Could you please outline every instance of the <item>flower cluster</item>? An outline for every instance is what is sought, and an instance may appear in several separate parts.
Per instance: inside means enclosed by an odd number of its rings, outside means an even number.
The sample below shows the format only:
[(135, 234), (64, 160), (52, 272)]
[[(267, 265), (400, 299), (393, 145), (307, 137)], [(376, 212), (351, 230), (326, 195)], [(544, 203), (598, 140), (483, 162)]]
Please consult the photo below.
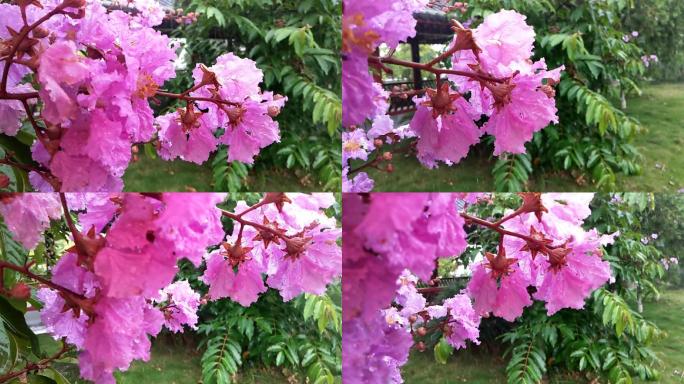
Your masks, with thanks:
[[(78, 222), (73, 222), (71, 213), (64, 216), (73, 237), (73, 243), (51, 271), (51, 281), (32, 274), (28, 266), (18, 266), (0, 261), (0, 275), (8, 267), (42, 283), (36, 295), (42, 303), (41, 319), (53, 336), (64, 339), (79, 350), (79, 362), (82, 376), (97, 383), (114, 383), (113, 371), (127, 369), (134, 359), (149, 360), (150, 338), (156, 336), (164, 325), (173, 332), (183, 332), (184, 326), (195, 327), (198, 320), (196, 311), (203, 300), (186, 281), (172, 281), (178, 270), (177, 262), (185, 258), (199, 268), (206, 260), (206, 269), (202, 278), (209, 286), (209, 299), (227, 297), (248, 306), (266, 289), (262, 275), (267, 275), (266, 284), (280, 291), (286, 301), (304, 292), (321, 295), (329, 282), (341, 275), (341, 250), (338, 244), (340, 233), (335, 219), (327, 216), (324, 211), (335, 203), (332, 193), (314, 195), (270, 193), (253, 207), (239, 201), (236, 214), (216, 206), (225, 200), (226, 194), (182, 193), (134, 194), (130, 193), (88, 193), (63, 195), (47, 194), (23, 194), (3, 195), (0, 201), (0, 212), (15, 237), (28, 247), (36, 246), (41, 231), (70, 208), (77, 212)], [(222, 221), (223, 216), (235, 222), (234, 232), (226, 238)], [(0, 293), (28, 297), (25, 286), (18, 286), (7, 292), (1, 287)], [(207, 249), (218, 249), (207, 254)]]
[(49, 225), (51, 220), (59, 219), (62, 214), (62, 208), (59, 200), (56, 195), (41, 194), (28, 194), (24, 195), (8, 193), (4, 193), (0, 195), (0, 216), (2, 216), (5, 224), (14, 235), (15, 239), (26, 248), (30, 249), (37, 245), (42, 233)]
[[(343, 190), (350, 192), (368, 192), (374, 184), (361, 169), (368, 166), (391, 172), (391, 163), (380, 169), (379, 162), (391, 160), (391, 153), (379, 155), (368, 161), (368, 154), (383, 145), (383, 138), (417, 137), (417, 152), (419, 160), (428, 168), (436, 167), (439, 161), (449, 165), (459, 162), (485, 133), (494, 136), (495, 144), (494, 154), (525, 152), (525, 143), (531, 140), (534, 133), (551, 124), (558, 122), (554, 87), (559, 81), (563, 67), (548, 70), (544, 60), (531, 61), (535, 36), (533, 29), (525, 21), (525, 16), (513, 11), (504, 10), (487, 16), (477, 28), (470, 29), (453, 20), (454, 39), (444, 53), (429, 63), (417, 63), (396, 59), (391, 55), (384, 57), (373, 56), (375, 50), (383, 41), (391, 48), (415, 33), (415, 21), (409, 13), (425, 8), (424, 2), (407, 0), (393, 5), (371, 4), (355, 1), (345, 3), (344, 19), (343, 92), (344, 114), (342, 124), (351, 131), (343, 137), (344, 169)], [(437, 82), (437, 89), (430, 89), (392, 92), (389, 96), (405, 98), (412, 96), (417, 109), (408, 128), (410, 134), (398, 135), (407, 128), (393, 128), (391, 119), (387, 115), (381, 121), (390, 125), (379, 134), (372, 134), (379, 116), (386, 114), (388, 93), (378, 89), (369, 72), (369, 63), (379, 71), (387, 70), (385, 64), (399, 65), (433, 73)], [(348, 161), (354, 159), (367, 161), (362, 167), (350, 168)], [(451, 68), (443, 69), (435, 67), (443, 60), (451, 57)], [(401, 25), (383, 23), (386, 19), (412, 20)], [(373, 119), (373, 128), (369, 131), (360, 126), (367, 125), (366, 119)]]
[[(220, 247), (206, 256), (207, 269), (201, 279), (210, 286), (209, 295), (212, 299), (227, 297), (247, 307), (258, 299), (259, 294), (266, 291), (266, 285), (279, 290), (283, 299), (287, 301), (302, 293), (323, 294), (328, 283), (341, 275), (342, 253), (338, 243), (341, 233), (335, 219), (327, 216), (324, 211), (335, 203), (332, 194), (288, 194), (286, 201), (274, 194), (266, 197), (290, 204), (260, 204), (250, 207), (243, 201), (238, 202), (236, 210), (246, 212), (238, 217), (238, 226)], [(262, 276), (268, 275), (265, 284)], [(248, 226), (248, 222), (259, 225)]]
[[(534, 299), (546, 302), (548, 313), (552, 314), (563, 308), (583, 308), (586, 296), (611, 278), (610, 265), (601, 259), (602, 245), (611, 244), (615, 235), (601, 235), (594, 229), (586, 231), (582, 225), (591, 212), (589, 206), (593, 194), (522, 194), (522, 205), (496, 222), (491, 222), (466, 214), (464, 207), (489, 198), (476, 194), (346, 194), (343, 199), (344, 258), (343, 263), (343, 366), (346, 383), (374, 383), (401, 382), (400, 368), (407, 360), (411, 345), (425, 351), (425, 344), (421, 339), (434, 330), (441, 331), (445, 341), (455, 348), (465, 348), (468, 341), (478, 343), (480, 319), (490, 313), (513, 322)], [(428, 303), (416, 286), (418, 280), (432, 281), (438, 257), (457, 257), (466, 247), (464, 225), (482, 226), (500, 234), (498, 254), (486, 253), (485, 259), (470, 265), (472, 276), (466, 290), (437, 304)], [(536, 291), (531, 298), (528, 287), (535, 287)]]
[(380, 311), (390, 306), (397, 291), (396, 281), (406, 268), (424, 280), (429, 280), (438, 257), (456, 256), (466, 248), (464, 221), (458, 214), (456, 208), (457, 194), (385, 193), (367, 195), (345, 194), (343, 198), (343, 275), (343, 368), (346, 383), (387, 383), (399, 377), (399, 367), (406, 361), (412, 341), (410, 333), (403, 327), (390, 327)]
[[(511, 214), (501, 226), (503, 230), (523, 235), (522, 237), (502, 236), (498, 254), (485, 253), (486, 259), (471, 266), (472, 276), (467, 289), (469, 294), (474, 300), (476, 309), (482, 316), (491, 313), (510, 321), (520, 316), (524, 308), (532, 304), (532, 298), (546, 302), (547, 313), (551, 315), (564, 308), (584, 308), (584, 300), (590, 293), (610, 280), (611, 272), (609, 262), (602, 260), (602, 246), (612, 243), (615, 235), (601, 235), (594, 229), (587, 231), (581, 226), (590, 213), (589, 204), (593, 197), (590, 193), (557, 194), (526, 195), (523, 207), (532, 205), (536, 208), (523, 208)], [(528, 287), (536, 287), (536, 292), (530, 297)]]
[[(159, 139), (163, 159), (179, 157), (201, 163), (220, 144), (228, 144), (230, 152), (229, 160), (251, 162), (260, 149), (279, 139), (278, 124), (272, 120), (286, 101), (283, 97), (259, 91), (261, 72), (251, 60), (241, 59), (230, 53), (221, 56), (214, 67), (198, 66), (194, 73), (196, 84), (189, 90), (179, 95), (161, 90), (164, 83), (175, 76), (176, 47), (169, 38), (153, 28), (162, 22), (166, 14), (155, 0), (126, 1), (126, 6), (138, 9), (128, 14), (114, 5), (107, 9), (100, 1), (68, 0), (61, 1), (45, 0), (41, 2), (21, 2), (17, 5), (0, 4), (0, 44), (2, 75), (0, 91), (0, 133), (15, 136), (26, 119), (33, 128), (37, 138), (32, 147), (33, 160), (40, 166), (31, 168), (30, 179), (33, 186), (40, 191), (118, 191), (123, 188), (122, 177), (132, 157), (132, 145)], [(178, 99), (183, 104), (176, 112), (155, 119), (150, 103), (160, 96)], [(2, 163), (17, 166), (16, 161), (8, 157)], [(224, 132), (219, 140), (217, 131)]]

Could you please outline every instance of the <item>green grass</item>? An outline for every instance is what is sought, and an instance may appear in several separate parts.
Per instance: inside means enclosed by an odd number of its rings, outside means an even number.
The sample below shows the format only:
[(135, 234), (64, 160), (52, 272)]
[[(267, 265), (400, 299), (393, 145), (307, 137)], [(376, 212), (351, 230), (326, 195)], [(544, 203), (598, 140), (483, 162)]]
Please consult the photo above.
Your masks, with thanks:
[[(130, 164), (124, 176), (125, 191), (145, 192), (152, 191), (213, 191), (214, 189), (210, 160), (201, 165), (180, 160), (166, 161), (159, 158), (151, 158), (141, 153), (139, 161)], [(244, 189), (251, 191), (281, 191), (285, 192), (298, 191), (308, 191), (321, 190), (316, 184), (316, 180), (305, 176), (301, 177), (291, 170), (280, 168), (269, 169), (258, 166), (250, 172)]]
[(406, 384), (418, 384), (422, 383), (445, 384), (467, 383), (478, 384), (495, 384), (505, 382), (505, 362), (500, 356), (491, 356), (475, 345), (465, 350), (455, 352), (445, 365), (435, 362), (432, 352), (428, 351), (422, 353), (414, 351), (411, 355), (409, 361), (402, 369), (402, 375)]
[(645, 303), (644, 308), (644, 316), (655, 323), (663, 330), (667, 332), (666, 338), (655, 345), (652, 348), (663, 362), (663, 366), (660, 369), (662, 377), (659, 383), (668, 384), (684, 384), (684, 289), (664, 291), (659, 301)]
[(637, 176), (622, 178), (619, 183), (621, 190), (630, 191), (674, 191), (684, 188), (684, 157), (681, 152), (684, 147), (684, 83), (669, 83), (645, 86), (643, 96), (628, 101), (627, 113), (638, 118), (647, 129), (647, 133), (640, 135), (634, 143), (644, 157), (642, 174)]
[[(180, 337), (171, 336), (162, 338), (153, 342), (150, 362), (135, 361), (126, 372), (115, 373), (117, 384), (163, 383), (168, 384), (196, 384), (201, 383), (201, 368), (200, 364), (201, 352), (190, 342), (183, 341)], [(235, 382), (247, 384), (277, 384), (288, 382), (288, 377), (274, 369), (263, 367), (249, 367), (241, 370), (235, 378)], [(72, 384), (87, 384), (87, 381), (80, 379), (77, 364), (59, 364), (55, 366)], [(59, 344), (47, 335), (40, 335), (39, 338), (42, 346), (49, 355), (59, 349)]]
[[(646, 85), (643, 89), (643, 95), (629, 100), (627, 112), (641, 121), (648, 131), (635, 137), (634, 144), (643, 155), (642, 174), (635, 176), (619, 176), (616, 190), (635, 191), (674, 191), (684, 188), (684, 156), (680, 155), (684, 142), (684, 83)], [(395, 172), (391, 174), (374, 170), (367, 171), (376, 182), (375, 191), (494, 191), (493, 179), (491, 173), (496, 160), (490, 153), (471, 151), (469, 155), (457, 165), (450, 167), (443, 165), (436, 169), (430, 170), (423, 167), (414, 156), (396, 155), (393, 160)], [(579, 185), (567, 174), (560, 172), (551, 174), (533, 174), (528, 186), (528, 190), (541, 191), (591, 191), (597, 189), (592, 185)]]
[[(465, 350), (456, 351), (444, 366), (435, 361), (432, 353), (428, 351), (421, 353), (415, 352), (411, 354), (409, 361), (402, 369), (402, 376), (407, 384), (431, 383), (440, 384), (453, 384), (465, 382), (477, 384), (502, 383), (506, 381), (505, 373), (506, 359), (495, 353), (488, 353), (480, 346), (472, 346)], [(663, 291), (659, 301), (645, 303), (643, 316), (654, 323), (667, 333), (667, 337), (651, 347), (664, 364), (659, 369), (662, 377), (657, 383), (668, 384), (684, 384), (684, 358), (684, 289)], [(566, 378), (561, 375), (552, 377), (546, 382), (555, 384), (574, 383), (578, 382), (576, 377), (568, 374)]]

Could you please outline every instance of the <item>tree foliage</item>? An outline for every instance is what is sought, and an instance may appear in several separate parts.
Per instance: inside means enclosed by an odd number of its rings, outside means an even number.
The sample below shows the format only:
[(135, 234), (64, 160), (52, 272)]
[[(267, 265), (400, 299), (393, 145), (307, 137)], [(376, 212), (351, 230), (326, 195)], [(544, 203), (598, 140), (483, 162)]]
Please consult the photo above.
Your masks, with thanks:
[[(312, 174), (324, 190), (337, 190), (341, 181), (341, 145), (339, 134), (341, 115), (341, 65), (338, 53), (341, 46), (341, 3), (333, 0), (259, 0), (255, 1), (233, 0), (192, 0), (184, 2), (184, 10), (196, 12), (200, 15), (197, 22), (174, 31), (175, 36), (184, 39), (191, 70), (197, 62), (213, 62), (222, 52), (231, 51), (255, 61), (264, 74), (264, 85), (273, 91), (287, 96), (288, 102), (277, 119), (281, 127), (281, 144), (270, 147), (261, 154), (256, 167), (269, 168), (283, 166), (296, 171), (304, 183), (312, 183)], [(218, 154), (213, 163), (215, 188), (233, 190), (242, 189), (248, 172), (244, 165), (227, 165), (218, 159), (226, 155)], [(189, 80), (189, 69), (182, 78), (179, 83)]]

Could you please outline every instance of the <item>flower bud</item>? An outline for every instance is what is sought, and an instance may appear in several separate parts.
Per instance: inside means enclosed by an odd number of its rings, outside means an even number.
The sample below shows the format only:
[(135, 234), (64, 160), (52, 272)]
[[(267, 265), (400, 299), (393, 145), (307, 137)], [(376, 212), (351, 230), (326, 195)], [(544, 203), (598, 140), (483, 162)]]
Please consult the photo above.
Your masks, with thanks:
[(416, 344), (416, 349), (417, 347), (418, 351), (423, 352), (426, 350), (426, 347), (424, 342), (421, 341)]
[(0, 173), (0, 189), (9, 187), (10, 182), (10, 178), (5, 174), (1, 172)]
[(384, 152), (382, 156), (382, 158), (386, 161), (391, 161), (393, 157), (392, 153), (390, 152)]
[(417, 320), (417, 316), (415, 315), (410, 315), (408, 319), (410, 323), (415, 323)]
[(388, 173), (392, 173), (394, 170), (394, 168), (392, 164), (387, 164), (386, 169), (386, 170)]
[(45, 28), (41, 26), (37, 26), (37, 27), (33, 29), (32, 34), (34, 38), (38, 38), (38, 39), (47, 37), (49, 35), (49, 31)]
[(416, 332), (417, 332), (418, 335), (422, 337), (426, 335), (427, 333), (427, 329), (424, 327), (419, 327)]
[(265, 204), (275, 204), (279, 212), (281, 213), (285, 203), (291, 203), (292, 201), (288, 198), (286, 194), (282, 192), (269, 192), (264, 195), (262, 202)]
[(275, 106), (269, 106), (268, 109), (268, 115), (273, 118), (277, 117), (278, 116), (280, 112), (280, 108), (279, 108)]
[(9, 292), (9, 296), (16, 299), (24, 300), (28, 300), (30, 297), (30, 287), (24, 283), (20, 282), (15, 285)]
[(378, 148), (382, 147), (383, 143), (384, 142), (380, 139), (375, 139), (374, 141), (374, 145), (377, 149)]

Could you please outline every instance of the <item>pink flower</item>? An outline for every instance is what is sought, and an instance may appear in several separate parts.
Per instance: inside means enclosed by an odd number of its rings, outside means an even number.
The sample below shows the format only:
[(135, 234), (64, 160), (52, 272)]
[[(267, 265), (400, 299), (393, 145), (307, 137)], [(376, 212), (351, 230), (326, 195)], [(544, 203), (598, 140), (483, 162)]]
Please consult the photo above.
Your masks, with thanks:
[(343, 109), (342, 123), (344, 127), (362, 124), (366, 118), (371, 116), (376, 109), (373, 99), (374, 92), (373, 80), (369, 72), (367, 58), (365, 55), (351, 54), (343, 55), (342, 62), (342, 95)]
[(341, 231), (337, 229), (328, 229), (317, 226), (304, 232), (301, 237), (285, 241), (286, 249), (273, 250), (273, 256), (277, 266), (275, 271), (268, 277), (267, 282), (269, 286), (279, 290), (284, 300), (288, 301), (302, 293), (323, 294), (328, 283), (341, 274), (342, 251), (337, 244)]
[(173, 242), (175, 251), (178, 258), (184, 257), (199, 266), (207, 248), (220, 242), (225, 237), (221, 221), (222, 213), (216, 206), (226, 199), (227, 194), (221, 193), (195, 193), (191, 194), (179, 193), (165, 193), (162, 198), (165, 208), (156, 220), (159, 227), (158, 235)]
[(458, 349), (466, 347), (466, 341), (470, 340), (479, 345), (479, 326), (481, 318), (476, 312), (472, 305), (470, 298), (464, 294), (459, 294), (444, 301), (443, 306), (447, 311), (449, 316), (449, 321), (447, 327), (443, 332), (449, 344)]
[(38, 72), (38, 79), (42, 86), (40, 93), (45, 105), (42, 115), (45, 119), (54, 124), (59, 124), (74, 116), (77, 110), (75, 99), (78, 85), (89, 77), (90, 71), (82, 56), (78, 55), (76, 45), (72, 42), (57, 42), (49, 47), (41, 54)]
[(37, 245), (40, 240), (42, 232), (50, 226), (50, 220), (60, 219), (62, 215), (62, 209), (59, 197), (55, 194), (15, 194), (0, 197), (0, 214), (7, 227), (13, 234), (14, 238), (26, 248), (31, 249)]
[(266, 291), (266, 287), (263, 281), (262, 275), (265, 271), (258, 262), (251, 260), (241, 263), (236, 273), (228, 260), (219, 251), (215, 251), (207, 256), (207, 268), (201, 279), (210, 286), (209, 294), (212, 299), (219, 299), (224, 297), (228, 297), (244, 306), (248, 306), (257, 301), (260, 294)]
[(548, 72), (542, 69), (540, 73), (533, 75), (522, 75), (514, 76), (510, 83), (493, 86), (496, 101), (494, 111), (485, 125), (484, 130), (495, 137), (495, 147), (494, 154), (498, 155), (504, 152), (515, 153), (525, 153), (524, 143), (532, 139), (533, 134), (550, 124), (558, 122), (557, 111), (554, 98), (542, 90), (542, 79), (552, 79), (557, 82), (560, 77), (561, 68)]
[(532, 54), (533, 46), (535, 39), (535, 33), (532, 27), (525, 22), (526, 16), (511, 10), (502, 10), (496, 13), (488, 15), (484, 20), (477, 28), (473, 30), (473, 37), (482, 50), (483, 59), (492, 64), (506, 66), (513, 62), (524, 61), (529, 59)]
[(349, 168), (344, 166), (342, 174), (342, 191), (346, 193), (349, 192), (369, 192), (373, 189), (374, 185), (374, 180), (369, 178), (368, 174), (364, 172), (359, 172), (350, 180), (347, 175), (348, 175)]
[(342, 150), (342, 160), (344, 164), (351, 159), (356, 159), (367, 160), (368, 153), (372, 148), (372, 146), (368, 139), (363, 129), (357, 129), (351, 132), (347, 131), (342, 133), (342, 139), (343, 143)]
[(586, 238), (569, 244), (568, 253), (562, 264), (555, 266), (544, 259), (541, 261), (543, 274), (543, 280), (534, 295), (535, 299), (546, 301), (546, 307), (549, 315), (552, 315), (561, 309), (566, 308), (582, 309), (586, 298), (592, 292), (603, 285), (611, 279), (610, 263), (601, 259), (598, 249), (601, 240), (595, 233), (590, 233)]
[(214, 136), (214, 128), (209, 126), (208, 118), (204, 117), (199, 118), (196, 127), (186, 132), (183, 126), (179, 123), (180, 118), (177, 112), (165, 115), (155, 118), (156, 123), (160, 126), (159, 134), (159, 138), (161, 146), (159, 153), (162, 158), (166, 160), (171, 160), (178, 157), (184, 160), (202, 164), (208, 159), (211, 152), (215, 150), (218, 144), (218, 140)]
[[(453, 113), (441, 115), (435, 118), (432, 113), (432, 109), (425, 106), (419, 105), (418, 109), (410, 123), (411, 127), (418, 137), (418, 158), (427, 168), (433, 168), (437, 165), (437, 161), (444, 161), (448, 166), (458, 162), (467, 155), (470, 146), (478, 143), (482, 132), (474, 123), (469, 111), (470, 105), (460, 97), (452, 103), (457, 110)], [(416, 103), (420, 105), (422, 99), (417, 99)]]
[(501, 277), (499, 283), (485, 268), (484, 263), (479, 263), (471, 267), (472, 275), (467, 287), (467, 293), (473, 300), (476, 313), (484, 315), (490, 312), (509, 321), (513, 321), (518, 317), (522, 315), (524, 308), (532, 304), (532, 301), (527, 291), (527, 287), (531, 284), (523, 275), (518, 266), (513, 266), (513, 272), (508, 275)]
[(160, 303), (165, 303), (163, 309), (165, 321), (164, 325), (174, 332), (183, 332), (183, 326), (187, 325), (195, 330), (198, 319), (197, 312), (200, 302), (200, 295), (192, 289), (186, 280), (175, 282), (162, 290), (161, 293)]

